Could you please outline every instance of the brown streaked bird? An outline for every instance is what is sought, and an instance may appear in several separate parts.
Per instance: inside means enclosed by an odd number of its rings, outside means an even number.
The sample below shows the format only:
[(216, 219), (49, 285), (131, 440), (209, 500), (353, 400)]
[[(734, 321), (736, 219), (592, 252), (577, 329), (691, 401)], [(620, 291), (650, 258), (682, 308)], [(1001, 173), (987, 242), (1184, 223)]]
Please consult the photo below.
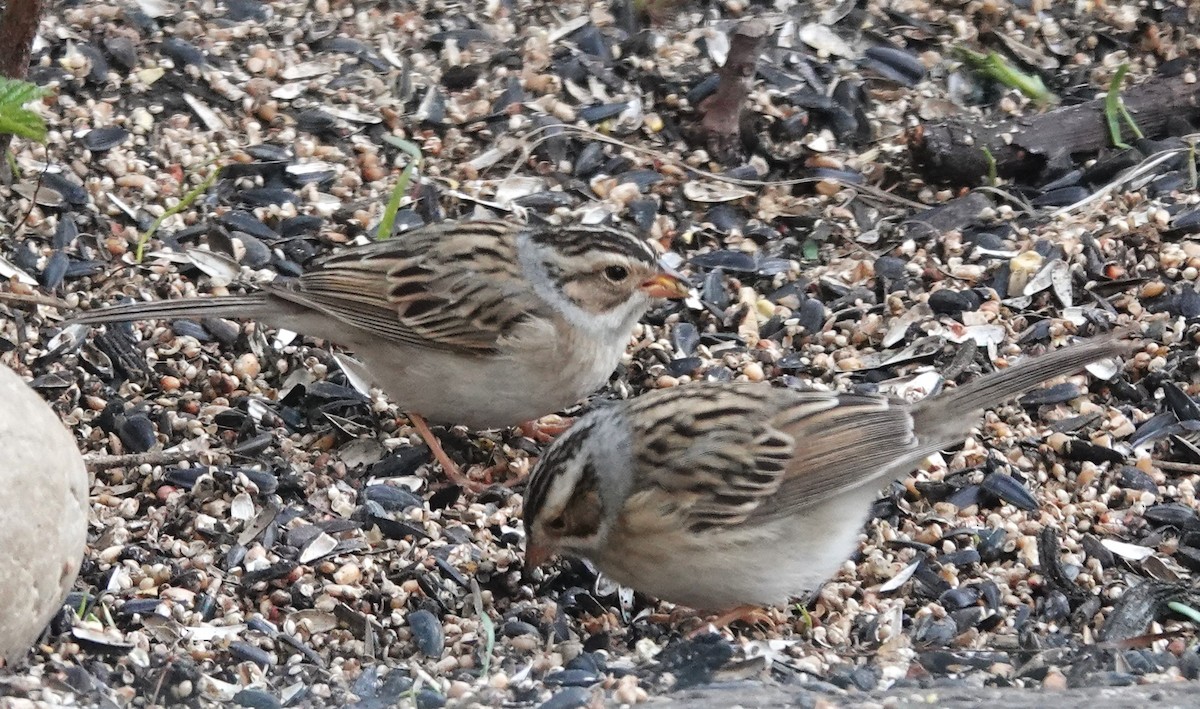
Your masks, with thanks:
[(93, 324), (145, 319), (226, 317), (252, 320), (324, 339), (352, 349), (363, 362), (370, 378), (406, 412), (448, 476), (459, 484), (471, 485), (436, 440), (424, 419), (482, 429), (522, 424), (568, 407), (605, 384), (624, 353), (633, 328), (655, 298), (685, 298), (688, 286), (662, 269), (650, 244), (625, 231), (604, 227), (538, 227), (484, 220), (432, 224), (384, 241), (346, 249), (318, 263), (298, 278), (263, 283), (261, 292), (244, 295), (132, 303), (103, 309), (77, 317), (71, 322)]
[(613, 580), (654, 597), (704, 611), (730, 611), (717, 619), (719, 624), (757, 615), (757, 606), (775, 605), (819, 588), (853, 552), (871, 506), (883, 486), (913, 472), (927, 456), (963, 442), (986, 409), (1017, 396), (1043, 382), (1127, 351), (1127, 343), (1106, 335), (1030, 359), (915, 403), (874, 395), (792, 390), (752, 383), (697, 383), (661, 390), (589, 412), (548, 448), (531, 473), (525, 497), (526, 569), (538, 566), (555, 553), (585, 558)]

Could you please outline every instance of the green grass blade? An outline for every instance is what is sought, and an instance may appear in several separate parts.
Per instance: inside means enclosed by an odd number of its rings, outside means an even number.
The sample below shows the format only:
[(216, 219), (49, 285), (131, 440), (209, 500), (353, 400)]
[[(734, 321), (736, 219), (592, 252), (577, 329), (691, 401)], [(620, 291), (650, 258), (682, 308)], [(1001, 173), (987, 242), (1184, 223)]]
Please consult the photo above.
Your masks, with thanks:
[(957, 56), (974, 71), (1004, 85), (1017, 90), (1040, 105), (1057, 103), (1059, 98), (1049, 91), (1039, 76), (1025, 73), (1010, 65), (1001, 55), (994, 51), (984, 54), (960, 46), (955, 48)]
[(150, 239), (166, 219), (186, 209), (211, 187), (215, 182), (220, 172), (219, 168), (212, 170), (205, 180), (187, 192), (184, 196), (175, 206), (168, 209), (151, 224), (147, 231), (139, 235), (136, 257), (136, 262), (141, 264), (144, 254), (144, 250)]
[(422, 163), (422, 157), (419, 146), (409, 141), (393, 136), (384, 136), (384, 140), (399, 148), (412, 158), (401, 173), (396, 184), (393, 188), (376, 233), (376, 240), (389, 239), (393, 232), (396, 216), (411, 183), (413, 176)]
[(1178, 601), (1172, 601), (1167, 604), (1168, 608), (1196, 623), (1200, 624), (1200, 612)]
[[(1110, 82), (1109, 88), (1105, 98), (1105, 105), (1104, 112), (1112, 143), (1116, 148), (1127, 149), (1131, 147), (1122, 140), (1119, 118), (1128, 115), (1124, 108), (1120, 95), (1121, 83), (1128, 70), (1128, 64), (1122, 64), (1116, 71)], [(1141, 138), (1140, 130), (1132, 123), (1132, 117), (1128, 119), (1135, 133)]]
[(485, 644), (483, 656), (481, 660), (481, 677), (485, 678), (489, 675), (491, 660), (495, 644), (495, 629), (493, 621), (484, 609), (482, 596), (477, 582), (473, 578), (471, 582), (475, 610), (485, 637)]
[(987, 146), (983, 146), (982, 151), (987, 162), (988, 170), (988, 184), (993, 187), (997, 186), (998, 179), (997, 166), (995, 157)]
[(1200, 181), (1198, 181), (1196, 153), (1196, 144), (1193, 140), (1189, 145), (1187, 166), (1189, 179), (1189, 189), (1196, 190)]

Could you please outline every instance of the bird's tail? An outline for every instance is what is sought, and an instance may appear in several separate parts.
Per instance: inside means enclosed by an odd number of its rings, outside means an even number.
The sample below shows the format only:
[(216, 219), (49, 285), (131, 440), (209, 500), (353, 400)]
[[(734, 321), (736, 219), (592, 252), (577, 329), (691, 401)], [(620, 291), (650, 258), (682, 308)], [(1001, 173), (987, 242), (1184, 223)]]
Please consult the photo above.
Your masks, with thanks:
[[(914, 418), (920, 430), (922, 422), (941, 428), (959, 423), (959, 427), (975, 421), (982, 410), (1014, 398), (1050, 379), (1074, 373), (1094, 362), (1129, 353), (1133, 346), (1124, 333), (1112, 333), (1023, 361), (1002, 371), (986, 375), (944, 394), (923, 400), (914, 406)], [(933, 431), (926, 431), (925, 435), (938, 436)]]
[(202, 319), (215, 317), (246, 318), (252, 319), (258, 317), (268, 305), (269, 294), (265, 293), (251, 293), (253, 294), (128, 303), (81, 314), (70, 319), (66, 324), (96, 324), (142, 320), (188, 318)]

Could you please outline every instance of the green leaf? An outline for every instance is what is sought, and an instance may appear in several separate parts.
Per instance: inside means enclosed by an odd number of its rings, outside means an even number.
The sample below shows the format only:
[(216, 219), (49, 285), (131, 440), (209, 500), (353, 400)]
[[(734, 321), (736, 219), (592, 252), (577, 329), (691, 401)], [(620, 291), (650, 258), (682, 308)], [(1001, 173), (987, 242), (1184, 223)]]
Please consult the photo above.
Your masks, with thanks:
[(34, 112), (24, 108), (25, 104), (38, 99), (45, 95), (44, 91), (31, 83), (0, 77), (0, 134), (9, 134), (41, 143), (45, 141), (47, 131), (44, 121)]

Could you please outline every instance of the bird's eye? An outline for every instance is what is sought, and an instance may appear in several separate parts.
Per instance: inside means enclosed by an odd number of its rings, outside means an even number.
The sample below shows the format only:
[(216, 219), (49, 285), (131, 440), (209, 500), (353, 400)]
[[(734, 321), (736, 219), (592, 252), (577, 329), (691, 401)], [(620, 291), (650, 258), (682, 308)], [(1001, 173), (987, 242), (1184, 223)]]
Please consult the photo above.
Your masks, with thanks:
[(617, 283), (624, 281), (629, 275), (628, 269), (622, 266), (616, 265), (605, 267), (604, 272), (605, 277), (612, 282)]
[(547, 522), (546, 526), (548, 530), (558, 533), (564, 531), (566, 527), (566, 521), (564, 517), (560, 515)]

